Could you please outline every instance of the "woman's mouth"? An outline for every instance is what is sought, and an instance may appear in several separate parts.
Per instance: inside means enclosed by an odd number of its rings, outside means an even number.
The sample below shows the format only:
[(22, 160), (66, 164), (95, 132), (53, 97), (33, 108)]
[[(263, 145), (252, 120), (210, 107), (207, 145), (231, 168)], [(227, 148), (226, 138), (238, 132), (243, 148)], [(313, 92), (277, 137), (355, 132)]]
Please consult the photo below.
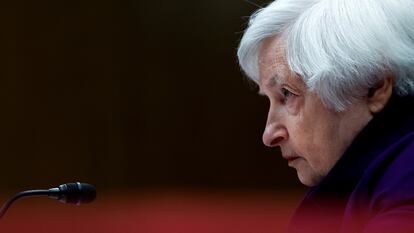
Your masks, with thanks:
[(288, 162), (288, 164), (294, 161), (300, 157), (297, 156), (293, 156), (295, 157), (287, 157), (286, 159)]

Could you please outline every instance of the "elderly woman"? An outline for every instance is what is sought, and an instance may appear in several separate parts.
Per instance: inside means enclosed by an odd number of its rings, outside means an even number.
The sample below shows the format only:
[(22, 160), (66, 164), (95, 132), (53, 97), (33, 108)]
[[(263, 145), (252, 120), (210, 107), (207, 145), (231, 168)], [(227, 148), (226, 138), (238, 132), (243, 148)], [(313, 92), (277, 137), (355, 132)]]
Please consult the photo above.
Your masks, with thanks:
[(263, 140), (266, 146), (280, 148), (282, 156), (290, 166), (296, 169), (300, 182), (311, 187), (292, 219), (290, 229), (295, 232), (414, 232), (414, 99), (414, 0), (277, 0), (255, 13), (251, 18), (249, 25), (242, 38), (238, 52), (239, 63), (247, 76), (258, 84), (260, 94), (269, 98), (270, 104)]

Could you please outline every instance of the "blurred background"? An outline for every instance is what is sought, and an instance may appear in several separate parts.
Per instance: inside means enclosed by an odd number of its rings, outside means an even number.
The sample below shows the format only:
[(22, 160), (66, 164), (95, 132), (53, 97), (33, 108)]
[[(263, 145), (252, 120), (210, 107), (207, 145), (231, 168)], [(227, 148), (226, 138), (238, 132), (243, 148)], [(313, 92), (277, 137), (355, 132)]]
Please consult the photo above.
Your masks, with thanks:
[(297, 179), (296, 174), (280, 156), (278, 149), (269, 149), (262, 145), (261, 137), (266, 118), (268, 104), (266, 99), (257, 95), (257, 88), (244, 77), (237, 64), (236, 50), (249, 15), (269, 2), (262, 0), (143, 1), (139, 0), (16, 0), (0, 2), (0, 67), (0, 152), (1, 156), (0, 189), (4, 196), (29, 188), (48, 188), (65, 182), (80, 181), (93, 183), (101, 193), (135, 193), (150, 190), (202, 190), (202, 192), (275, 193), (304, 193), (304, 188)]

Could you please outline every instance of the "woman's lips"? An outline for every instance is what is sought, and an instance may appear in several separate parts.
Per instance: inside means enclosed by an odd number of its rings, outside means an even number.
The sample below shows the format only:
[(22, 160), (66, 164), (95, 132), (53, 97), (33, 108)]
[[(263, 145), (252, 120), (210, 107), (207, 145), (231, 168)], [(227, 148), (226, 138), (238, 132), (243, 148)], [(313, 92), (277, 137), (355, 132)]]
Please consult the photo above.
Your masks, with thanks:
[(300, 157), (291, 157), (293, 158), (288, 158), (287, 161), (290, 162), (295, 160), (299, 158)]
[(288, 161), (288, 164), (294, 161), (300, 157), (298, 156), (289, 156), (287, 157), (284, 158)]
[(296, 154), (297, 153), (292, 153), (286, 152), (288, 153), (283, 153), (283, 150), (282, 153), (282, 157), (287, 160), (288, 164), (289, 164), (294, 161), (298, 159), (299, 158), (301, 157)]

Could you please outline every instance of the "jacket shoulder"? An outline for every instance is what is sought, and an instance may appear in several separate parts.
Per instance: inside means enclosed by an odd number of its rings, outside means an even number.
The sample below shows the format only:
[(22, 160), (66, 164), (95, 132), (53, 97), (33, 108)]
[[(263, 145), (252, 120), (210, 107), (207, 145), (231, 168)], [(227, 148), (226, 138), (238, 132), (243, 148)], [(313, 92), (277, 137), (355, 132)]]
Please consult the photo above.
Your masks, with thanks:
[[(410, 133), (397, 142), (394, 143), (379, 155), (367, 169), (362, 178), (351, 195), (346, 208), (344, 219), (347, 224), (364, 228), (364, 232), (397, 232), (396, 229), (414, 229), (414, 192), (414, 133)], [(387, 231), (388, 228), (393, 230)], [(354, 224), (358, 222), (362, 224)]]

